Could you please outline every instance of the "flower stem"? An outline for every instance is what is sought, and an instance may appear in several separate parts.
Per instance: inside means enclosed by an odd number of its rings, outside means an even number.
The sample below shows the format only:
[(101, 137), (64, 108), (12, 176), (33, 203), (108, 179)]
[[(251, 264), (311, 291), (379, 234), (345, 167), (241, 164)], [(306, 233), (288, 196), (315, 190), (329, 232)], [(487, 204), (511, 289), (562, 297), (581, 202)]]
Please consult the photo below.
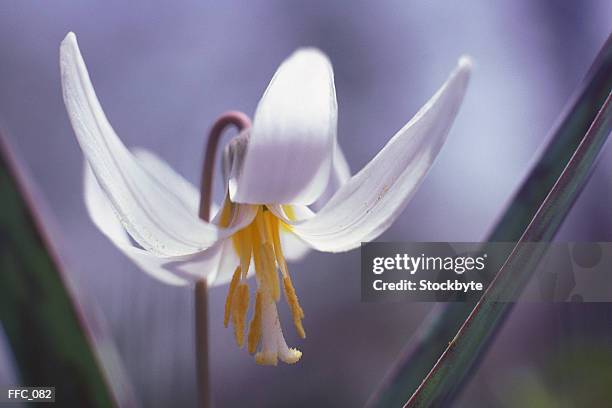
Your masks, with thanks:
[[(209, 408), (212, 404), (210, 388), (210, 380), (208, 350), (208, 302), (207, 295), (208, 285), (206, 279), (200, 279), (195, 286), (195, 337), (198, 403), (198, 408)], [(230, 111), (221, 115), (213, 125), (210, 131), (205, 150), (200, 190), (199, 217), (203, 220), (209, 222), (211, 217), (210, 211), (212, 199), (212, 191), (216, 152), (223, 132), (229, 126), (234, 126), (240, 131), (251, 126), (251, 122), (248, 116), (242, 112)]]
[(195, 289), (195, 329), (197, 381), (198, 403), (198, 408), (207, 408), (211, 406), (211, 398), (209, 372), (208, 343), (208, 317), (207, 308), (208, 304), (207, 293), (207, 283), (206, 279), (202, 279), (196, 282)]
[(199, 209), (199, 214), (200, 218), (206, 221), (210, 221), (210, 210), (212, 199), (212, 193), (214, 170), (216, 151), (223, 132), (227, 127), (233, 125), (240, 131), (250, 127), (251, 122), (248, 116), (242, 112), (234, 111), (230, 111), (221, 115), (214, 124), (210, 131), (206, 146), (200, 187), (201, 197)]

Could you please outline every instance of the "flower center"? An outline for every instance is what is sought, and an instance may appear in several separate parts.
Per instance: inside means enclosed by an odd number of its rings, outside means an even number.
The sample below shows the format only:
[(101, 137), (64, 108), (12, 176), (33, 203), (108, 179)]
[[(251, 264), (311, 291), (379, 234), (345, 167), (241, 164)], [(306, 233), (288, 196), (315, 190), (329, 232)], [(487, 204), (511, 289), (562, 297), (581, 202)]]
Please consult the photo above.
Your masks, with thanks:
[[(261, 343), (260, 349), (255, 356), (256, 362), (263, 365), (276, 365), (279, 358), (284, 362), (292, 364), (298, 361), (302, 354), (299, 350), (287, 346), (281, 328), (276, 304), (280, 301), (281, 286), (278, 270), (282, 277), (282, 287), (285, 299), (292, 313), (294, 325), (299, 336), (305, 339), (305, 333), (302, 324), (304, 314), (301, 308), (286, 265), (281, 246), (279, 228), (286, 226), (263, 205), (257, 209), (257, 213), (252, 223), (232, 236), (232, 241), (240, 260), (240, 265), (236, 268), (230, 284), (225, 306), (224, 324), (226, 328), (231, 319), (237, 344), (242, 347), (245, 341), (244, 335), (247, 311), (249, 307), (249, 289), (246, 278), (252, 260), (255, 268), (256, 284), (254, 311), (248, 328), (247, 345), (248, 352), (253, 354)], [(221, 217), (222, 222), (227, 210), (229, 217), (230, 205), (225, 205)]]

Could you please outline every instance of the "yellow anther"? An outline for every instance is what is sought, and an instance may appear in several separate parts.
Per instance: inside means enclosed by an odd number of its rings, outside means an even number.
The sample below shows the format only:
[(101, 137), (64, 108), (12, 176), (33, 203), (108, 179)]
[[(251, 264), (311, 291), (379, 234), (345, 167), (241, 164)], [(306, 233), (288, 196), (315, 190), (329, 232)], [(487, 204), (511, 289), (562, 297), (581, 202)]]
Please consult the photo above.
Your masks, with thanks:
[(248, 352), (252, 354), (255, 353), (258, 344), (259, 344), (262, 334), (262, 294), (258, 291), (256, 294), (255, 307), (254, 314), (250, 324), (248, 336)]
[(289, 276), (287, 274), (283, 280), (285, 295), (290, 308), (291, 309), (294, 325), (299, 336), (305, 339), (305, 332), (301, 320), (304, 316), (303, 310), (299, 304), (298, 298)]
[[(232, 239), (240, 264), (233, 273), (225, 305), (224, 324), (226, 328), (231, 318), (237, 343), (240, 348), (245, 344), (245, 329), (249, 300), (249, 289), (245, 281), (251, 261), (254, 262), (257, 287), (254, 310), (249, 326), (246, 340), (248, 353), (254, 354), (261, 343), (263, 350), (255, 354), (255, 359), (258, 364), (269, 365), (277, 365), (278, 359), (287, 363), (295, 363), (301, 358), (301, 351), (286, 346), (281, 330), (276, 308), (276, 303), (280, 298), (281, 287), (278, 270), (282, 273), (285, 296), (292, 314), (294, 324), (300, 337), (306, 337), (302, 322), (304, 314), (289, 275), (280, 240), (280, 229), (286, 225), (262, 205), (258, 207), (254, 220), (250, 225), (235, 233)], [(221, 225), (230, 225), (233, 211), (232, 204), (226, 200), (219, 218)], [(285, 212), (290, 219), (295, 217), (293, 208), (284, 205)], [(274, 308), (267, 311), (266, 307)]]
[(257, 231), (259, 235), (259, 237), (262, 243), (265, 243), (267, 240), (267, 235), (265, 223), (265, 217), (264, 213), (268, 211), (259, 210), (255, 218), (254, 225), (254, 226)]
[(228, 227), (230, 223), (233, 211), (233, 206), (231, 202), (227, 197), (224, 201), (224, 203), (221, 211), (221, 215), (219, 221), (219, 226), (224, 227)]
[(232, 316), (236, 341), (239, 347), (242, 347), (244, 343), (244, 333), (246, 318), (249, 302), (249, 293), (247, 284), (242, 283), (237, 286), (234, 300), (232, 302)]
[(276, 218), (271, 211), (264, 211), (262, 214), (265, 227), (265, 229), (266, 241), (272, 243), (273, 241), (273, 227), (275, 227), (274, 222)]
[(261, 246), (263, 266), (264, 270), (264, 274), (266, 277), (267, 285), (273, 298), (277, 303), (280, 298), (280, 286), (277, 272), (276, 271), (276, 267), (274, 254), (274, 250), (271, 243), (267, 242)]
[(261, 240), (257, 228), (251, 228), (252, 250), (252, 254), (254, 262), (256, 278), (257, 278), (258, 285), (264, 285), (266, 280), (265, 278), (264, 269), (261, 250)]
[(242, 278), (246, 279), (251, 260), (252, 244), (251, 231), (251, 227), (247, 225), (247, 227), (237, 232), (232, 236), (232, 240), (237, 253), (240, 259), (240, 264), (242, 271)]
[(227, 327), (229, 322), (229, 319), (231, 314), (233, 298), (237, 286), (240, 279), (240, 267), (237, 267), (232, 277), (230, 284), (228, 293), (226, 299), (225, 307), (224, 322), (224, 326)]
[(284, 277), (287, 276), (288, 272), (287, 266), (284, 257), (280, 240), (279, 227), (279, 223), (278, 218), (270, 214), (268, 216), (269, 219), (268, 222), (271, 226), (271, 230), (272, 240), (274, 245), (274, 249), (276, 260), (282, 273)]

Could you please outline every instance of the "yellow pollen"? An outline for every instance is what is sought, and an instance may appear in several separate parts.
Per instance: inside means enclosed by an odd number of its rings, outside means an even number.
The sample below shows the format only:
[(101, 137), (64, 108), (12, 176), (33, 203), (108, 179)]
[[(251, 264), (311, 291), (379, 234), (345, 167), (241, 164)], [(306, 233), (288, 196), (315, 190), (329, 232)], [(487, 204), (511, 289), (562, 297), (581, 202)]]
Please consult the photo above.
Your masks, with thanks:
[(267, 238), (267, 233), (265, 225), (265, 214), (268, 210), (262, 207), (258, 211), (254, 221), (252, 225), (256, 228), (257, 233), (258, 233), (262, 243), (265, 243)]
[(232, 240), (237, 253), (239, 254), (240, 260), (240, 264), (242, 272), (242, 278), (245, 279), (248, 271), (251, 260), (252, 242), (251, 236), (250, 226), (248, 226), (242, 230), (237, 232), (232, 236)]
[(255, 307), (254, 314), (250, 324), (248, 336), (248, 352), (251, 354), (255, 353), (257, 346), (260, 341), (262, 333), (262, 294), (258, 291), (256, 294)]
[(232, 302), (232, 313), (235, 338), (238, 345), (241, 349), (244, 343), (244, 333), (246, 318), (249, 302), (249, 294), (248, 287), (245, 283), (238, 284), (234, 299)]
[(262, 257), (264, 270), (264, 274), (267, 280), (266, 285), (268, 287), (273, 298), (277, 303), (280, 298), (280, 288), (278, 276), (275, 263), (274, 250), (272, 246), (268, 241), (261, 246)]
[(240, 267), (237, 267), (232, 277), (229, 288), (228, 294), (226, 300), (225, 307), (224, 322), (224, 326), (227, 327), (229, 322), (229, 320), (231, 313), (231, 309), (232, 303), (236, 288), (240, 279)]
[(233, 206), (230, 200), (229, 199), (225, 199), (223, 206), (221, 210), (221, 215), (219, 221), (219, 225), (222, 227), (228, 227), (230, 223), (233, 211)]
[[(276, 304), (280, 299), (280, 285), (279, 270), (282, 275), (285, 298), (291, 312), (294, 325), (299, 336), (304, 339), (305, 333), (302, 323), (304, 314), (289, 275), (281, 244), (280, 229), (289, 231), (288, 227), (263, 205), (258, 208), (254, 219), (250, 225), (234, 234), (231, 238), (241, 264), (235, 270), (230, 283), (225, 305), (224, 324), (226, 328), (231, 318), (237, 343), (240, 348), (245, 344), (244, 334), (249, 302), (249, 289), (245, 281), (252, 260), (254, 264), (257, 287), (253, 314), (248, 328), (247, 351), (253, 355), (260, 344), (263, 349), (256, 353), (255, 358), (257, 364), (276, 365), (279, 357), (286, 363), (293, 363), (299, 360), (301, 353), (298, 349), (287, 348), (278, 321), (271, 327), (267, 322), (264, 328), (264, 302), (270, 302), (274, 315), (276, 315)], [(220, 225), (229, 226), (232, 217), (233, 205), (226, 199), (220, 218)], [(284, 348), (278, 350), (269, 348), (271, 343), (265, 341), (266, 335), (271, 336), (279, 335)], [(283, 206), (286, 215), (292, 220), (295, 216), (293, 207)], [(272, 332), (267, 330), (278, 330), (278, 334)], [(266, 314), (268, 320), (270, 315)]]
[(288, 303), (292, 313), (294, 325), (298, 334), (301, 338), (305, 338), (305, 332), (302, 324), (302, 320), (304, 316), (303, 310), (299, 304), (298, 298), (289, 276), (289, 275), (284, 277), (283, 281), (286, 299)]
[(271, 214), (266, 214), (268, 217), (268, 222), (271, 226), (271, 231), (272, 239), (274, 246), (274, 251), (276, 256), (276, 260), (283, 275), (285, 278), (288, 274), (288, 271), (285, 259), (282, 251), (282, 247), (280, 241), (279, 226), (279, 222), (277, 218)]
[(251, 235), (252, 243), (251, 247), (253, 260), (254, 261), (255, 271), (258, 286), (264, 285), (266, 281), (264, 271), (261, 248), (261, 241), (259, 235), (259, 233), (256, 228), (251, 228)]

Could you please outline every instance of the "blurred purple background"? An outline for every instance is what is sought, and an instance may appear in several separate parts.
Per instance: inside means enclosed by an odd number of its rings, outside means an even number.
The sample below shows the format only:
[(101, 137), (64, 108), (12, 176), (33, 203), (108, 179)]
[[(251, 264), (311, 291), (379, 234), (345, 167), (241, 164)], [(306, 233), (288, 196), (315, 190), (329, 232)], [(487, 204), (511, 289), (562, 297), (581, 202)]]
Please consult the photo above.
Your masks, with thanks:
[[(292, 1), (242, 2), (60, 1), (48, 2), (8, 1), (0, 7), (0, 125), (28, 164), (57, 217), (74, 273), (105, 315), (137, 394), (146, 407), (193, 405), (195, 399), (192, 290), (164, 286), (140, 272), (97, 231), (85, 214), (81, 184), (82, 158), (61, 99), (58, 59), (58, 45), (68, 30), (76, 32), (96, 90), (111, 122), (127, 146), (142, 146), (155, 151), (192, 182), (198, 182), (205, 132), (219, 113), (232, 108), (251, 114), (278, 64), (297, 47), (309, 44), (323, 49), (334, 63), (339, 109), (339, 139), (354, 173), (361, 168), (437, 89), (462, 53), (470, 54), (477, 63), (467, 97), (443, 151), (419, 192), (395, 225), (379, 240), (481, 241), (526, 172), (544, 138), (612, 28), (611, 1), (579, 1), (448, 2), (438, 1)], [(287, 340), (305, 352), (298, 366), (258, 367), (246, 352), (236, 350), (231, 330), (223, 328), (222, 317), (226, 286), (212, 289), (210, 322), (213, 388), (217, 406), (362, 406), (431, 306), (427, 304), (365, 304), (360, 302), (359, 253), (355, 251), (338, 255), (315, 253), (290, 268), (306, 315), (307, 341), (298, 340), (287, 323)], [(505, 406), (525, 389), (518, 377), (545, 393), (549, 379), (543, 370), (548, 354), (558, 349), (560, 333), (579, 331), (595, 343), (612, 346), (612, 314), (608, 305), (572, 315), (584, 325), (576, 330), (554, 305), (520, 305), (514, 313), (457, 406)], [(612, 241), (612, 150), (607, 146), (597, 170), (558, 236), (560, 240)], [(584, 323), (587, 314), (595, 327), (607, 326), (603, 334)], [(282, 318), (288, 323), (287, 310), (281, 310)]]

